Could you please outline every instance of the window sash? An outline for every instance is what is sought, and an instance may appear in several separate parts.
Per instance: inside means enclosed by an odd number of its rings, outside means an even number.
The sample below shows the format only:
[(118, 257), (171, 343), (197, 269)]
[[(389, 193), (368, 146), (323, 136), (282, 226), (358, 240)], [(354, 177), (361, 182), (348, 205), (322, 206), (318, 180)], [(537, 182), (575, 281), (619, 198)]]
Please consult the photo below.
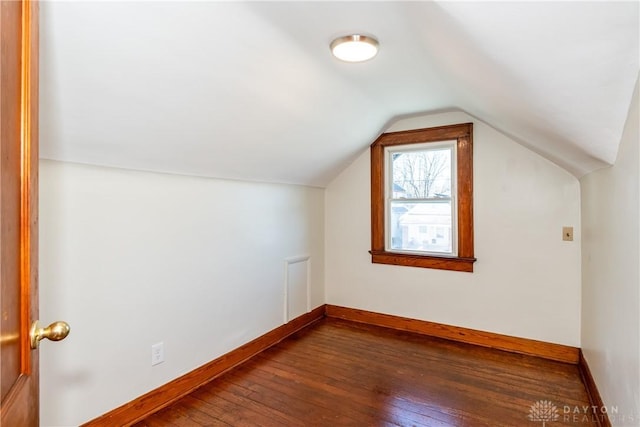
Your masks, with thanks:
[[(384, 221), (385, 241), (385, 251), (393, 253), (446, 257), (458, 257), (458, 220), (457, 215), (458, 209), (455, 195), (457, 194), (457, 140), (446, 141), (403, 145), (385, 148), (384, 152), (385, 160), (385, 217)], [(392, 230), (391, 223), (393, 202), (407, 204), (450, 203), (451, 233), (451, 251), (438, 251), (412, 250), (393, 248), (392, 241)], [(437, 151), (441, 151), (446, 148), (450, 153), (450, 196), (433, 198), (392, 198), (394, 185), (393, 172), (393, 155), (397, 153), (403, 153)]]

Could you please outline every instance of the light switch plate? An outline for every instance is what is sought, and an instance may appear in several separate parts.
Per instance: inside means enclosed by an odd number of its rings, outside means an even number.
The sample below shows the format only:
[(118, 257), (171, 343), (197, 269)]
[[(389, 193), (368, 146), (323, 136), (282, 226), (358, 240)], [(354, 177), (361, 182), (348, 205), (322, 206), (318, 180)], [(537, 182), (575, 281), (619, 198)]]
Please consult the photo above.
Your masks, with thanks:
[(573, 241), (573, 227), (567, 226), (565, 227), (563, 227), (562, 232), (564, 241)]

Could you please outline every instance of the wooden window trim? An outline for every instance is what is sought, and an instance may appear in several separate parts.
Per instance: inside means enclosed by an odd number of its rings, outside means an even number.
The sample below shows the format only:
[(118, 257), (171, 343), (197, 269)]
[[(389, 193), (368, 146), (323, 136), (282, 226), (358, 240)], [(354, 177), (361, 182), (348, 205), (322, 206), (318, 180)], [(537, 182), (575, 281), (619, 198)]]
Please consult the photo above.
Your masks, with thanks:
[[(384, 133), (371, 145), (371, 253), (373, 263), (388, 264), (469, 272), (473, 272), (473, 265), (476, 260), (474, 256), (473, 197), (473, 123), (460, 124), (404, 131)], [(457, 209), (458, 231), (458, 255), (454, 257), (398, 253), (386, 251), (385, 245), (385, 148), (392, 146), (447, 141), (456, 140), (457, 164)]]

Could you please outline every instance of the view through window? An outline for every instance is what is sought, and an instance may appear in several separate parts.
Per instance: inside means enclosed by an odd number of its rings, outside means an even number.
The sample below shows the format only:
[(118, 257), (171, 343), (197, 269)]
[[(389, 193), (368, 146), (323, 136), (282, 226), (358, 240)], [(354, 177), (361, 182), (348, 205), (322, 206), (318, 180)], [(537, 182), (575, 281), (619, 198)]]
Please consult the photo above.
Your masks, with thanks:
[(455, 192), (455, 154), (455, 141), (429, 146), (421, 146), (418, 150), (414, 147), (389, 148), (386, 153), (391, 177), (387, 190), (387, 203), (388, 233), (387, 248), (396, 251), (417, 252), (456, 255), (455, 200), (452, 196)]

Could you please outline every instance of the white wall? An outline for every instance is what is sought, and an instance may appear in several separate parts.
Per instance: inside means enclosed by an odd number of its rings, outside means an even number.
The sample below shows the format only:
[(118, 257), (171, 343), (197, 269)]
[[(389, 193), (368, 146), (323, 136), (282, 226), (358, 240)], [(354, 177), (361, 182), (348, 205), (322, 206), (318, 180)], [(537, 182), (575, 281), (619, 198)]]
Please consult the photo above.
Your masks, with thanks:
[[(370, 169), (368, 149), (330, 184), (326, 191), (326, 269), (325, 284), (328, 303), (510, 335), (576, 346), (580, 344), (580, 198), (578, 181), (567, 172), (464, 113), (454, 112), (403, 120), (392, 126), (391, 131), (474, 121), (474, 201), (476, 263), (474, 274), (429, 269), (372, 264), (370, 258)], [(561, 240), (563, 226), (574, 226), (574, 242), (566, 242)]]
[(639, 225), (640, 185), (640, 151), (638, 147), (640, 138), (638, 86), (636, 90), (620, 145), (616, 163), (612, 167), (591, 173), (581, 179), (583, 232), (582, 257), (583, 292), (582, 297), (582, 348), (604, 402), (608, 406), (618, 406), (618, 414), (611, 417), (613, 425), (626, 426), (640, 426), (640, 229)]
[[(70, 336), (61, 343), (41, 345), (41, 426), (76, 426), (137, 397), (245, 343), (283, 323), (285, 258), (310, 254), (311, 309), (324, 303), (323, 278), (324, 190), (308, 187), (238, 182), (121, 170), (47, 161), (40, 162), (40, 300), (42, 321), (67, 320), (72, 328)], [(164, 341), (166, 362), (151, 368), (151, 344)]]

